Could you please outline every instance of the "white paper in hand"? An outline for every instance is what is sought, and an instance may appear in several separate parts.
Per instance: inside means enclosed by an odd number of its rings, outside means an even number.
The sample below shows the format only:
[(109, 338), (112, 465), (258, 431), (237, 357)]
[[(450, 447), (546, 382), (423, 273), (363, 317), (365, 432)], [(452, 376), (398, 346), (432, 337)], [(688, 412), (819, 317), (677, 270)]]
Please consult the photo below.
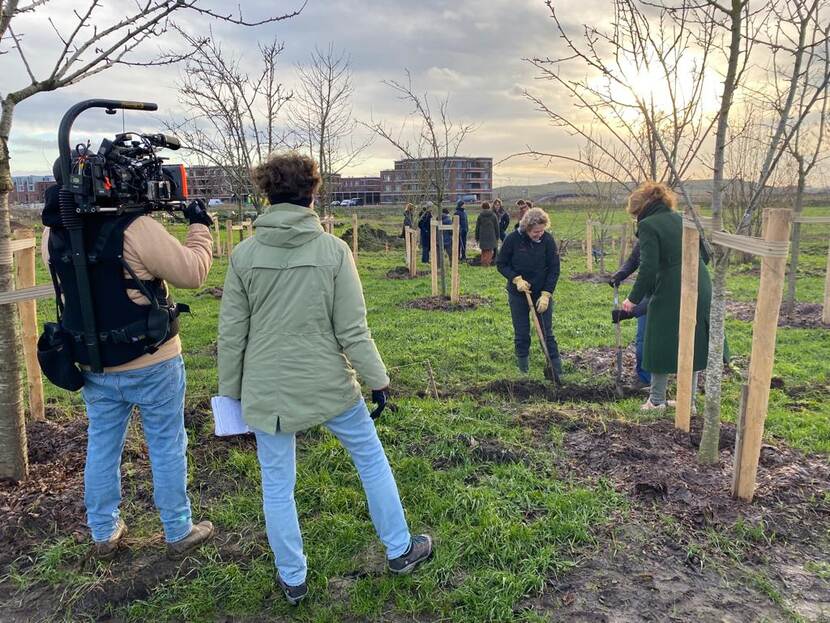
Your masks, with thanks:
[(214, 420), (216, 436), (227, 436), (243, 434), (251, 432), (250, 428), (246, 424), (242, 417), (241, 401), (225, 396), (214, 396), (211, 400), (211, 404)]

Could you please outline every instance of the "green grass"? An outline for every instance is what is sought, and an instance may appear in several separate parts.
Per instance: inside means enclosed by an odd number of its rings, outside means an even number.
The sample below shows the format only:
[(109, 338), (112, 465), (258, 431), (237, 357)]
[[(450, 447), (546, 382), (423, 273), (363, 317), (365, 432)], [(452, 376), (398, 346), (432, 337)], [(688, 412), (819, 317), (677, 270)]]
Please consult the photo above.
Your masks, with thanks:
[[(388, 253), (361, 253), (359, 262), (371, 329), (390, 372), (399, 410), (380, 419), (378, 430), (392, 464), (412, 530), (431, 532), (437, 544), (435, 559), (412, 577), (398, 578), (383, 572), (383, 552), (371, 527), (360, 482), (344, 449), (324, 430), (312, 430), (299, 437), (296, 497), (310, 566), (310, 599), (300, 610), (290, 610), (274, 592), (274, 562), (264, 535), (258, 463), (249, 445), (227, 446), (213, 440), (208, 421), (190, 432), (190, 480), (214, 486), (192, 490), (194, 508), (236, 544), (231, 551), (223, 540), (204, 547), (197, 567), (155, 586), (146, 599), (114, 608), (113, 615), (136, 621), (213, 621), (224, 616), (281, 619), (289, 614), (296, 621), (361, 621), (389, 617), (466, 622), (497, 620), (539, 621), (534, 613), (513, 611), (518, 601), (539, 594), (548, 579), (565, 573), (603, 544), (598, 540), (613, 516), (625, 512), (625, 499), (603, 484), (572, 482), (557, 474), (555, 452), (565, 433), (555, 426), (546, 434), (550, 445), (544, 451), (514, 420), (514, 407), (495, 400), (487, 407), (472, 399), (437, 401), (415, 397), (428, 383), (425, 362), (430, 362), (441, 390), (461, 390), (496, 379), (519, 378), (512, 355), (512, 331), (502, 278), (495, 269), (461, 266), (461, 294), (478, 294), (491, 302), (468, 312), (430, 312), (403, 308), (405, 302), (430, 295), (429, 277), (398, 281), (384, 278), (387, 271), (404, 263), (401, 249)], [(781, 329), (778, 336), (774, 374), (786, 380), (784, 390), (771, 390), (766, 434), (809, 452), (830, 453), (830, 405), (826, 391), (830, 345), (827, 330)], [(567, 363), (569, 353), (590, 348), (613, 349), (615, 333), (609, 319), (613, 293), (607, 285), (574, 282), (568, 276), (586, 269), (578, 241), (563, 260), (563, 275), (556, 290), (554, 324), (570, 383), (597, 383), (597, 379)], [(219, 300), (190, 291), (177, 291), (176, 298), (192, 306), (193, 316), (182, 321), (182, 333), (188, 377), (188, 405), (202, 404), (216, 391), (215, 346)], [(64, 538), (46, 543), (30, 562), (14, 568), (12, 578), (21, 589), (41, 583), (83, 592), (96, 584), (105, 570), (83, 566), (84, 546)], [(752, 545), (775, 539), (763, 525), (737, 524), (729, 532), (713, 533), (689, 546), (690, 555), (705, 561), (707, 547), (739, 560)], [(808, 302), (821, 302), (826, 244), (825, 232), (809, 230), (806, 237), (799, 282), (799, 299)], [(125, 491), (125, 511), (133, 534), (146, 541), (158, 530), (156, 515), (131, 506), (130, 491)], [(582, 237), (585, 213), (555, 208), (550, 211), (558, 237)], [(752, 330), (750, 323), (728, 320), (728, 335), (733, 354), (745, 364), (750, 353)], [(736, 264), (727, 285), (737, 300), (753, 301), (758, 279)], [(79, 417), (81, 398), (46, 385), (47, 402), (66, 417)], [(641, 419), (636, 398), (608, 404), (582, 406), (612, 418)], [(506, 447), (517, 460), (501, 463), (479, 460), (470, 438)], [(724, 382), (723, 416), (733, 421), (741, 386), (734, 375)], [(372, 223), (397, 233), (400, 217), (393, 211), (373, 216)], [(782, 597), (762, 574), (749, 581), (777, 603)], [(207, 286), (221, 286), (227, 263), (216, 259)], [(542, 380), (542, 361), (534, 343), (530, 378)], [(55, 314), (50, 304), (39, 305), (41, 321)], [(623, 325), (623, 340), (634, 340), (634, 324)], [(813, 569), (820, 578), (828, 575), (826, 564)], [(796, 399), (786, 392), (792, 387), (805, 388)], [(41, 266), (39, 282), (48, 279)]]

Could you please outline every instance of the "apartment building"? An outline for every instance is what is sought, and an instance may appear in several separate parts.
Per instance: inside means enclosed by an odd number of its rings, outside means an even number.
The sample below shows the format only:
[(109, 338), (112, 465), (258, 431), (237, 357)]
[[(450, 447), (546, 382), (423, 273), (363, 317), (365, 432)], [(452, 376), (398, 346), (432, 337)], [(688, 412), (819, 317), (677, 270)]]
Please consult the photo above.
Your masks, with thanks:
[(12, 176), (13, 189), (10, 194), (9, 200), (12, 205), (40, 204), (44, 202), (44, 193), (47, 188), (55, 183), (54, 177), (50, 175), (28, 175), (26, 176)]
[(363, 205), (375, 205), (380, 203), (381, 199), (381, 177), (344, 177), (339, 174), (332, 174), (329, 178), (329, 184), (328, 193), (330, 201), (342, 201), (346, 199), (360, 199)]
[(443, 180), (443, 203), (451, 204), (462, 198), (469, 202), (491, 201), (493, 197), (492, 157), (453, 157), (444, 159), (427, 158), (413, 159), (406, 159), (395, 161), (393, 169), (381, 171), (381, 204), (392, 204), (408, 202), (418, 202), (438, 199), (434, 188), (435, 180)]

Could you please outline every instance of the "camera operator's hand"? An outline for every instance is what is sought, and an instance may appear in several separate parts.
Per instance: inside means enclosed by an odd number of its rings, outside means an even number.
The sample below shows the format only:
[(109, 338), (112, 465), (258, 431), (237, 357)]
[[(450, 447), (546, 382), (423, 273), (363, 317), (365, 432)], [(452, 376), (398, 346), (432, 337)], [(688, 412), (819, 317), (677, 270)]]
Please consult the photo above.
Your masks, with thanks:
[(376, 419), (380, 416), (387, 404), (388, 400), (388, 386), (382, 389), (372, 390), (372, 394), (371, 399), (377, 406), (370, 414), (371, 419)]
[(213, 224), (213, 220), (207, 212), (203, 200), (197, 199), (190, 202), (183, 212), (184, 216), (188, 219), (190, 225), (197, 224), (202, 224), (211, 227)]

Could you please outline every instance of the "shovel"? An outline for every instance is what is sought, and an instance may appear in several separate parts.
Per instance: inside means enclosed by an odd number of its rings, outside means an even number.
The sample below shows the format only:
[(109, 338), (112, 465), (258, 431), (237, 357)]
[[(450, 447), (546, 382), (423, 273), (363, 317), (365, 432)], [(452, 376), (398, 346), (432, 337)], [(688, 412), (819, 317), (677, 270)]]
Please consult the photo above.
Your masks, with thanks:
[[(622, 383), (622, 361), (623, 355), (622, 348), (621, 325), (620, 320), (615, 324), (616, 338), (616, 358), (615, 381), (615, 390), (618, 396), (622, 397), (624, 395)], [(614, 285), (614, 309), (619, 311), (619, 285)]]
[(528, 305), (530, 308), (539, 340), (546, 360), (546, 378), (551, 378), (547, 374), (548, 369), (557, 387), (561, 387), (561, 381), (558, 373), (553, 365), (547, 346), (544, 332), (539, 319), (538, 314), (532, 300), (530, 293), (526, 291), (525, 293)]

